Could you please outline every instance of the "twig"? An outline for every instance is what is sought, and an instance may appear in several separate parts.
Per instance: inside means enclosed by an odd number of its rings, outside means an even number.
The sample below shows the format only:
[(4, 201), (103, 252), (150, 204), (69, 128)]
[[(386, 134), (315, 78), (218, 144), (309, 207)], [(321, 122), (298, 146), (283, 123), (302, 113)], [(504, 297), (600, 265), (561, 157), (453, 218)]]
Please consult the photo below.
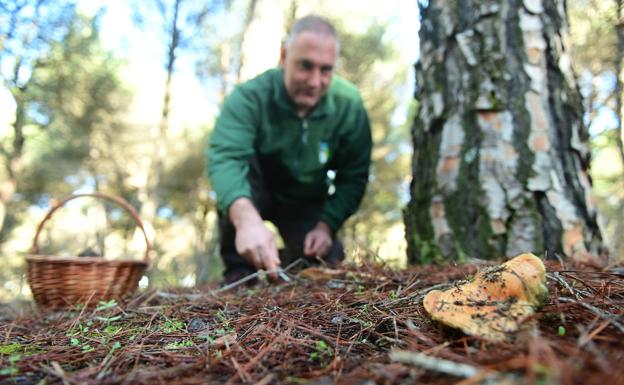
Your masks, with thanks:
[[(237, 281), (222, 287), (218, 289), (211, 292), (213, 295), (227, 291), (241, 285), (246, 282), (255, 278), (265, 276), (263, 275), (277, 274), (285, 281), (289, 283), (290, 279), (285, 273), (286, 270), (281, 268), (276, 268), (278, 269), (265, 271), (263, 270), (256, 271), (256, 272), (246, 276)], [(293, 263), (289, 267), (293, 266)]]
[(437, 372), (465, 378), (477, 375), (480, 371), (479, 369), (471, 365), (461, 363), (457, 363), (452, 361), (426, 355), (421, 353), (403, 350), (392, 350), (389, 356), (392, 361), (397, 362), (414, 365)]
[(267, 385), (271, 383), (275, 380), (275, 374), (271, 373), (269, 373), (263, 378), (259, 381), (254, 384), (255, 385)]
[[(555, 252), (554, 255), (560, 264), (562, 270), (563, 268), (564, 270), (565, 266), (564, 261), (561, 255), (560, 254)], [(547, 251), (545, 254), (545, 259), (547, 259)]]
[(13, 320), (6, 332), (4, 342), (6, 344), (8, 344), (10, 335), (16, 324), (17, 320), (18, 319), (14, 320)]
[(61, 379), (64, 385), (68, 385), (72, 384), (72, 381), (67, 376), (63, 369), (58, 362), (54, 361), (52, 362), (51, 363), (51, 367), (45, 366), (46, 365), (41, 365), (42, 370), (47, 373), (51, 375), (55, 376)]
[(547, 273), (547, 277), (552, 279), (556, 281), (567, 289), (570, 293), (572, 295), (576, 297), (576, 299), (580, 301), (582, 299), (577, 290), (573, 289), (570, 284), (563, 279), (558, 272), (555, 272), (552, 274)]
[(122, 384), (126, 384), (146, 382), (150, 379), (157, 377), (166, 378), (182, 378), (184, 373), (199, 366), (194, 363), (192, 364), (180, 364), (174, 367), (167, 368), (158, 370), (153, 368), (149, 369), (143, 369), (132, 372), (128, 374)]
[(559, 297), (558, 300), (562, 302), (573, 303), (578, 304), (602, 318), (609, 321), (619, 330), (624, 334), (624, 325), (616, 321), (621, 315), (614, 315), (610, 313), (602, 311), (602, 310), (596, 307), (591, 305), (584, 302), (576, 301), (572, 299), (563, 297)]
[(176, 299), (183, 299), (191, 301), (196, 301), (200, 299), (206, 295), (204, 294), (178, 294), (161, 291), (154, 293), (161, 298), (178, 300)]
[(428, 292), (435, 290), (441, 289), (445, 289), (454, 285), (451, 283), (440, 283), (424, 289), (418, 291), (405, 296), (405, 297), (400, 298), (390, 301), (384, 303), (384, 306), (390, 306), (403, 301), (413, 299), (417, 299), (416, 302), (419, 302), (418, 297), (420, 296), (424, 297)]
[[(233, 357), (230, 357), (230, 360), (235, 368), (237, 372), (239, 378), (244, 382), (250, 382), (251, 379), (248, 373), (242, 369), (240, 365), (237, 360)], [(234, 381), (235, 381), (234, 378), (236, 377), (233, 377), (229, 380)], [(230, 381), (227, 382), (230, 383)]]
[[(232, 283), (231, 283), (211, 292), (211, 293), (216, 294), (224, 292), (239, 286), (246, 282), (259, 277), (260, 275), (265, 273), (262, 271), (256, 271), (256, 272), (246, 276)], [(268, 272), (266, 273), (271, 273), (275, 271), (270, 271), (272, 272)]]

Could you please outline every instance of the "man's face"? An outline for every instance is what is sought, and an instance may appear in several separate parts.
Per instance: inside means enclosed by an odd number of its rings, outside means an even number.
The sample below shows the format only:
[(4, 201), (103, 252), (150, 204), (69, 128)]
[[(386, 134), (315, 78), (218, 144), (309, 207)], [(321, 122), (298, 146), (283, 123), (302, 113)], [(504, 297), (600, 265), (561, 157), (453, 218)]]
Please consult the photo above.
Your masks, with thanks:
[(298, 114), (303, 117), (309, 114), (326, 92), (331, 82), (336, 59), (337, 49), (335, 38), (324, 34), (305, 31), (299, 34), (288, 48), (282, 46), (281, 60), (284, 70), (284, 80), (287, 91), (294, 103)]

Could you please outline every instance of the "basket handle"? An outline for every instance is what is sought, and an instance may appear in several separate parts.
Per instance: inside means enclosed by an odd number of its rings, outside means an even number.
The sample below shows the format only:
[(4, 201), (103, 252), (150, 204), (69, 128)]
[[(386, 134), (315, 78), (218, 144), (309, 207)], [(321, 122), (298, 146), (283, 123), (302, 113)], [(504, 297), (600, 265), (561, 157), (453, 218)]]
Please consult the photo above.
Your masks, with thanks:
[(91, 193), (77, 194), (66, 197), (51, 208), (38, 226), (31, 249), (31, 254), (38, 254), (38, 238), (45, 224), (56, 210), (62, 207), (68, 201), (81, 197), (92, 197), (99, 198), (113, 202), (125, 209), (132, 217), (137, 225), (143, 233), (146, 244), (146, 249), (144, 259), (145, 263), (149, 261), (149, 255), (151, 248), (147, 235), (142, 222), (139, 217), (135, 209), (126, 201), (120, 197), (115, 196), (99, 192), (95, 192)]

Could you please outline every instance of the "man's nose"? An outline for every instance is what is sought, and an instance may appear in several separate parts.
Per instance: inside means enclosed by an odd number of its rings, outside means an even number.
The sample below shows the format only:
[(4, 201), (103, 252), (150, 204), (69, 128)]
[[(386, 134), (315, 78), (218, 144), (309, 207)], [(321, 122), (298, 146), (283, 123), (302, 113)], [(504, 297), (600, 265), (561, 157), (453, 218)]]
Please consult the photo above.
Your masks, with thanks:
[(315, 69), (311, 71), (307, 80), (307, 85), (310, 87), (320, 87), (322, 80), (322, 75), (320, 71), (321, 70)]

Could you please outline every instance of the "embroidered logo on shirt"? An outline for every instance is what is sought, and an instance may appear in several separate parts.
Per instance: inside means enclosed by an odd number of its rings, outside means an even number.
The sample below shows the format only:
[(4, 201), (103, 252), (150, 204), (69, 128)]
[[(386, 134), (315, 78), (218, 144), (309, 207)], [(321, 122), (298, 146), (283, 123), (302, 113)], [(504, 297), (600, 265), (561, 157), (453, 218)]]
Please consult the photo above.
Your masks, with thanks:
[(320, 143), (319, 152), (319, 160), (320, 164), (326, 164), (328, 160), (330, 155), (330, 151), (329, 144), (326, 142), (322, 142)]

